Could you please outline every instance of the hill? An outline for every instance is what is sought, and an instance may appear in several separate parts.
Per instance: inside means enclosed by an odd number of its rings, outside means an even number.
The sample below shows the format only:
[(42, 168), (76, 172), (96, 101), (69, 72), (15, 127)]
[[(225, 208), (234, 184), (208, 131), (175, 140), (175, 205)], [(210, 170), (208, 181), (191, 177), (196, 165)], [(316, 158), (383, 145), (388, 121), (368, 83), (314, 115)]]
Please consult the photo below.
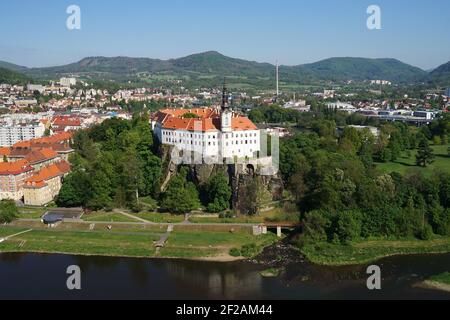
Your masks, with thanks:
[(22, 74), (11, 70), (0, 67), (0, 83), (17, 84), (26, 84), (30, 79)]
[(357, 58), (345, 57), (343, 58), (331, 58), (314, 63), (300, 66), (307, 70), (321, 80), (374, 80), (376, 79), (387, 80), (398, 83), (409, 82), (416, 82), (421, 80), (428, 74), (419, 68), (409, 65), (395, 59), (377, 59)]
[[(268, 63), (263, 63), (228, 57), (214, 51), (210, 51), (191, 55), (182, 58), (166, 60), (143, 58), (119, 57), (89, 57), (68, 65), (45, 68), (28, 68), (12, 65), (9, 69), (23, 72), (36, 78), (53, 79), (60, 76), (73, 75), (98, 80), (138, 81), (142, 82), (182, 78), (197, 85), (220, 82), (221, 78), (225, 77), (229, 78), (230, 82), (264, 86), (268, 85), (273, 86), (275, 75), (275, 66)], [(287, 83), (306, 84), (328, 81), (363, 80), (381, 79), (388, 80), (398, 83), (412, 83), (423, 80), (427, 75), (425, 71), (394, 59), (347, 58), (332, 58), (309, 64), (294, 66), (280, 66), (280, 76), (283, 82)]]
[(446, 63), (433, 70), (429, 75), (430, 81), (437, 84), (441, 84), (443, 85), (450, 86), (450, 61)]

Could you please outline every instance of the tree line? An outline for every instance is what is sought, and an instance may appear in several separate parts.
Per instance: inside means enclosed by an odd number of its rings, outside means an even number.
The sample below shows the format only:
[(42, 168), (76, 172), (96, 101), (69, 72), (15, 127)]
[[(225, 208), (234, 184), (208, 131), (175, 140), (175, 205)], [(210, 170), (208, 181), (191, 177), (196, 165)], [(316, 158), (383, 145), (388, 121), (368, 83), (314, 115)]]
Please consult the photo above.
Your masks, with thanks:
[(126, 120), (115, 118), (109, 119), (87, 130), (80, 130), (74, 135), (73, 142), (74, 154), (69, 158), (72, 168), (71, 173), (65, 178), (60, 192), (56, 200), (57, 206), (70, 207), (82, 206), (94, 210), (118, 208), (129, 208), (137, 212), (143, 210), (143, 204), (139, 198), (149, 197), (159, 204), (162, 209), (172, 213), (185, 213), (198, 209), (203, 206), (212, 212), (219, 212), (230, 208), (231, 190), (226, 176), (222, 173), (212, 176), (204, 188), (207, 192), (207, 196), (200, 199), (199, 188), (188, 178), (188, 171), (186, 167), (181, 167), (178, 174), (171, 178), (166, 190), (161, 191), (161, 185), (164, 178), (164, 165), (158, 151), (159, 146), (154, 137), (149, 120), (148, 113), (144, 111), (134, 115), (132, 120)]

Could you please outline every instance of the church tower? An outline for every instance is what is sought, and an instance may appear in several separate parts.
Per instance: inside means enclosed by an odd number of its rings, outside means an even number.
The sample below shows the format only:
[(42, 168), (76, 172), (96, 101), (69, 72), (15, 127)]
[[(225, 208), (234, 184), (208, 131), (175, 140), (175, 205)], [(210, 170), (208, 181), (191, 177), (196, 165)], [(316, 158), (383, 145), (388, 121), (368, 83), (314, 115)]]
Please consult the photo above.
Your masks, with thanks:
[(229, 97), (227, 91), (226, 85), (224, 79), (223, 91), (222, 95), (221, 116), (221, 131), (224, 132), (231, 132), (232, 130), (232, 115), (233, 113), (229, 104)]

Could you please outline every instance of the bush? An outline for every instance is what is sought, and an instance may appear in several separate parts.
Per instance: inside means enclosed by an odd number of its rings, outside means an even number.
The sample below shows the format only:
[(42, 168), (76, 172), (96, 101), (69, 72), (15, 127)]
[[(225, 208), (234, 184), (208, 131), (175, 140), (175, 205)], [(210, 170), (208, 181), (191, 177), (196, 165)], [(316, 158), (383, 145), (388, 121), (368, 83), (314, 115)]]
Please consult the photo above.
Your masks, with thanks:
[(238, 257), (241, 256), (241, 252), (240, 250), (236, 248), (232, 248), (231, 250), (230, 248), (229, 254), (234, 257)]
[(359, 238), (361, 234), (361, 222), (360, 213), (356, 211), (352, 211), (348, 212), (343, 212), (339, 213), (338, 217), (337, 226), (337, 232), (340, 242), (344, 243), (355, 240)]
[(429, 240), (431, 239), (433, 235), (433, 231), (431, 226), (428, 224), (426, 224), (419, 233), (418, 238), (422, 240)]
[(253, 243), (251, 244), (247, 244), (242, 247), (241, 251), (241, 255), (244, 257), (249, 258), (253, 257), (259, 253), (258, 247)]

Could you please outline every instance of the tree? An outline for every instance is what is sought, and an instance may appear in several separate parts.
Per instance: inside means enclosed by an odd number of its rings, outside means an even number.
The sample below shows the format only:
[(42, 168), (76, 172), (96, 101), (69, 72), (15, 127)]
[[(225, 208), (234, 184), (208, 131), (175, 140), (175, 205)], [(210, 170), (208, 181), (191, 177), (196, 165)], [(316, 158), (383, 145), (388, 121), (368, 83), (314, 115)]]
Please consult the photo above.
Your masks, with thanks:
[(187, 172), (186, 168), (182, 168), (179, 174), (172, 178), (170, 181), (166, 191), (163, 195), (163, 198), (161, 203), (161, 207), (165, 210), (173, 213), (180, 214), (188, 213), (200, 207), (200, 202), (198, 192), (195, 186), (192, 182), (187, 182)]
[(6, 162), (4, 163), (8, 162), (8, 159), (6, 155), (3, 155), (3, 162)]
[(417, 165), (424, 167), (434, 162), (434, 156), (432, 148), (429, 145), (428, 140), (424, 139), (423, 138), (419, 144), (419, 148), (418, 152), (416, 156), (416, 161)]
[(220, 212), (228, 209), (230, 205), (230, 201), (232, 193), (226, 177), (224, 173), (221, 172), (211, 178), (209, 182), (207, 188), (209, 205), (208, 203), (208, 211), (213, 212)]
[(13, 221), (13, 220), (17, 218), (19, 212), (17, 207), (15, 203), (13, 201), (9, 200), (2, 200), (0, 203), (0, 222), (1, 224), (5, 223), (9, 223)]
[(84, 171), (72, 171), (64, 180), (59, 194), (56, 199), (57, 205), (63, 207), (71, 207), (86, 206), (88, 202), (92, 195), (91, 184), (90, 176)]

